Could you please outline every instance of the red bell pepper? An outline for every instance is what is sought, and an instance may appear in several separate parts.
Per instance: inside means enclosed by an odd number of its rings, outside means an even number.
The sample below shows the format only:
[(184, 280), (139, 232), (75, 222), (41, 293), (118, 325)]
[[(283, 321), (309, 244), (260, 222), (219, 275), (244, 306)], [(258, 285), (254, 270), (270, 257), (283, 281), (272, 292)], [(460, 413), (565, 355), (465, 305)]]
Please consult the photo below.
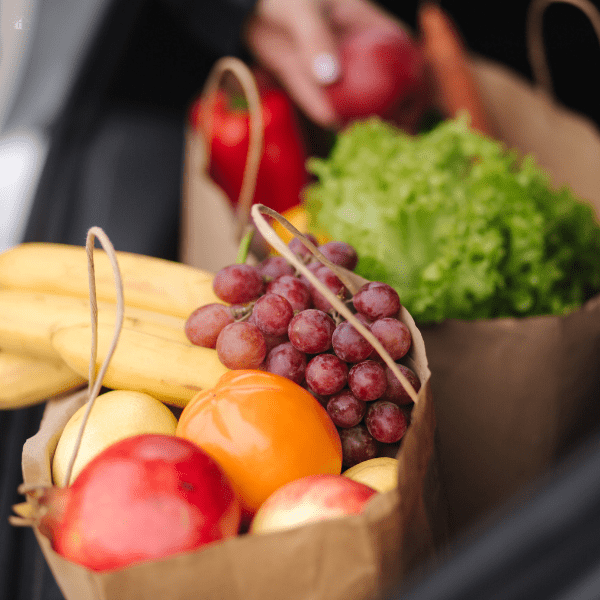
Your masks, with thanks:
[[(293, 103), (285, 91), (257, 75), (257, 81), (261, 100), (264, 133), (263, 152), (258, 173), (253, 203), (261, 203), (281, 213), (299, 204), (302, 189), (308, 182), (309, 176), (305, 166), (307, 155)], [(249, 115), (240, 98), (223, 90), (219, 90), (212, 115), (212, 131), (210, 176), (224, 191), (234, 206), (238, 201), (248, 152), (249, 130)], [(204, 99), (200, 98), (193, 103), (189, 115), (191, 125), (203, 132), (202, 111)]]

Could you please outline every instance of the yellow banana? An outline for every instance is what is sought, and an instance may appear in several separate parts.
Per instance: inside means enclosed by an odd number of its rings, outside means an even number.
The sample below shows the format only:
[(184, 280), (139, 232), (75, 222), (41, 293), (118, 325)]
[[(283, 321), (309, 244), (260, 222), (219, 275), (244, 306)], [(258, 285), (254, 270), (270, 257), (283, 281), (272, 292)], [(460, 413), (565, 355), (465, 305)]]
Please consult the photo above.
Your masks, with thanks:
[[(56, 360), (61, 359), (52, 344), (52, 333), (58, 329), (77, 324), (90, 324), (91, 320), (89, 302), (86, 298), (15, 290), (0, 289), (0, 348), (29, 355)], [(123, 327), (153, 334), (189, 344), (185, 335), (185, 319), (134, 307), (126, 307)], [(114, 326), (116, 315), (116, 305), (109, 302), (98, 302), (98, 322)]]
[(87, 380), (74, 372), (62, 362), (44, 360), (33, 357), (21, 355), (0, 350), (0, 409), (15, 409), (31, 405), (45, 400), (58, 394), (71, 390), (84, 384)]
[[(206, 271), (176, 262), (132, 253), (116, 251), (123, 282), (126, 305), (142, 308), (186, 318), (199, 306), (212, 302), (220, 302), (212, 290), (213, 275)], [(88, 272), (86, 252), (84, 246), (31, 242), (15, 246), (0, 254), (0, 288), (19, 289), (89, 298)], [(115, 302), (115, 285), (111, 266), (105, 251), (97, 250), (94, 254), (95, 276), (98, 300)]]
[[(106, 387), (114, 389), (140, 391), (151, 395), (168, 404), (181, 407), (185, 406), (199, 390), (214, 387), (220, 376), (228, 370), (219, 360), (215, 350), (183, 343), (139, 331), (123, 329), (103, 381)], [(89, 366), (91, 342), (91, 325), (77, 325), (56, 331), (52, 337), (53, 345), (67, 365), (82, 376), (87, 377)], [(113, 337), (113, 328), (101, 323), (98, 328), (98, 342), (97, 369), (101, 366)]]

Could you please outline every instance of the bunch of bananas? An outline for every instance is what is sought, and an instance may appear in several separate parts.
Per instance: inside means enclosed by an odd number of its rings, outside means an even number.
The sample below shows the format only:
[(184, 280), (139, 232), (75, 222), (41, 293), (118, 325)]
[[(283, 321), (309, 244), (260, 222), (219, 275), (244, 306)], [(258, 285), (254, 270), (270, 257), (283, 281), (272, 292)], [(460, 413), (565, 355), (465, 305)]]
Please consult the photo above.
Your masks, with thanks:
[[(87, 259), (85, 247), (48, 243), (26, 243), (11, 248), (0, 255), (0, 409), (16, 408), (36, 403), (85, 385), (88, 379), (91, 353), (91, 321)], [(105, 387), (146, 392), (170, 405), (182, 407), (201, 389), (212, 387), (227, 369), (220, 363), (215, 350), (195, 346), (186, 339), (184, 328), (185, 320), (199, 305), (221, 301), (213, 294), (211, 273), (175, 262), (126, 252), (116, 252), (124, 287), (125, 315), (118, 343), (103, 381)], [(109, 260), (103, 251), (94, 254), (96, 290), (98, 305), (98, 347), (96, 369), (100, 368), (114, 335), (116, 300), (114, 277)]]

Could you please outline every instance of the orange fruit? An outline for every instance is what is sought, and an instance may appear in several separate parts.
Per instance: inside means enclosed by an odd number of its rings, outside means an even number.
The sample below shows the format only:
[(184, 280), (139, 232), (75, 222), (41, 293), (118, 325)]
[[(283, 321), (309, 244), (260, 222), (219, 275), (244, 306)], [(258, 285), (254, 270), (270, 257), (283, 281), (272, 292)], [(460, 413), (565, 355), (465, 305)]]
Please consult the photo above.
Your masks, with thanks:
[(194, 442), (214, 458), (222, 467), (238, 492), (246, 513), (253, 515), (270, 494), (283, 485), (297, 478), (315, 474), (340, 474), (342, 459), (341, 442), (336, 428), (323, 406), (307, 391), (295, 383), (281, 376), (259, 370), (234, 370), (223, 375), (215, 387), (198, 393), (185, 407), (179, 419), (176, 434)]

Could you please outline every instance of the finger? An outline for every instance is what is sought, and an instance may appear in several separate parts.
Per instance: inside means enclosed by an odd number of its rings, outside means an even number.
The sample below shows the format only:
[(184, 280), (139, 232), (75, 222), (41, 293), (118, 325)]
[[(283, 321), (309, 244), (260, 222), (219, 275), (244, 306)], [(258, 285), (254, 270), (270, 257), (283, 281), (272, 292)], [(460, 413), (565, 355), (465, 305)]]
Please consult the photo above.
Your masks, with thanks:
[(297, 68), (290, 68), (281, 75), (282, 82), (299, 107), (305, 114), (308, 118), (321, 127), (334, 129), (338, 127), (338, 117), (331, 103), (322, 86), (315, 84), (314, 77), (306, 75), (303, 69)]
[(275, 75), (304, 113), (317, 124), (327, 127), (333, 127), (337, 120), (337, 116), (323, 87), (336, 81), (339, 76), (339, 64), (336, 39), (323, 10), (323, 0), (295, 0), (287, 5), (276, 0), (262, 0), (258, 6), (259, 10), (254, 18), (248, 24), (246, 39), (251, 50), (260, 63)]
[(339, 77), (339, 64), (337, 42), (324, 9), (327, 0), (294, 0), (288, 3), (277, 0), (260, 0), (247, 28), (246, 37), (255, 53), (260, 44), (260, 53), (274, 53), (263, 44), (266, 38), (276, 36), (279, 48), (284, 45), (294, 49), (297, 54), (294, 58), (316, 82), (322, 85), (330, 84)]
[(321, 51), (313, 56), (311, 60), (311, 71), (317, 82), (322, 85), (328, 85), (333, 83), (340, 77), (340, 70), (339, 61), (332, 53), (325, 51)]
[(339, 78), (340, 72), (338, 50), (338, 42), (331, 27), (322, 2), (308, 1), (304, 8), (290, 24), (291, 42), (296, 45), (298, 55), (297, 59), (305, 70), (319, 85), (329, 85)]
[(331, 23), (335, 27), (341, 32), (341, 35), (345, 35), (374, 27), (381, 29), (397, 30), (398, 27), (405, 28), (405, 25), (393, 15), (389, 13), (379, 6), (367, 0), (327, 0), (327, 9)]
[(285, 38), (271, 30), (258, 36), (255, 40), (254, 49), (261, 64), (274, 75), (283, 86), (302, 112), (315, 123), (323, 127), (332, 128), (337, 126), (337, 116), (327, 96), (310, 71), (306, 66), (299, 61), (296, 50), (290, 47)]

